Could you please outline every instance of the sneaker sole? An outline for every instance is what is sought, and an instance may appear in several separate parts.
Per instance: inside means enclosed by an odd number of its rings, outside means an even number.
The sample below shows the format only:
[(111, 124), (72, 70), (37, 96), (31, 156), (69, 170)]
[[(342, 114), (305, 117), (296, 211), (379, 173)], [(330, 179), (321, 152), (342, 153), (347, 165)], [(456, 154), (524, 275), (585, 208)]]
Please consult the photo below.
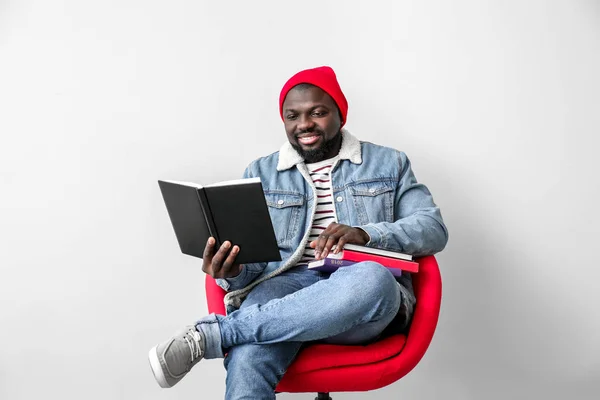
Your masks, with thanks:
[(168, 383), (164, 374), (162, 370), (161, 364), (158, 357), (157, 345), (150, 350), (148, 355), (151, 368), (153, 372), (154, 376), (160, 387), (164, 388), (168, 388), (172, 387)]

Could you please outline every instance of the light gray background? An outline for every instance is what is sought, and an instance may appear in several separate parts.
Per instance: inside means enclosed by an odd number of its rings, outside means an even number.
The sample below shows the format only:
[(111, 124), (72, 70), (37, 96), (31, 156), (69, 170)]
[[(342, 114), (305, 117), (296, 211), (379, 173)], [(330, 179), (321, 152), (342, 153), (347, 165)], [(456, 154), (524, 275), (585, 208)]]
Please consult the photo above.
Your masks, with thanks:
[[(450, 244), (439, 256), (445, 288), (440, 324), (430, 350), (417, 368), (403, 380), (371, 394), (338, 394), (335, 399), (394, 398), (417, 399), (597, 399), (600, 391), (600, 370), (598, 266), (599, 228), (598, 138), (600, 125), (600, 4), (596, 1), (400, 1), (387, 3), (306, 1), (301, 2), (107, 1), (29, 1), (0, 1), (0, 270), (0, 399), (143, 399), (222, 398), (225, 374), (220, 360), (202, 361), (178, 387), (162, 391), (152, 378), (147, 359), (147, 349), (206, 312), (201, 261), (180, 254), (155, 180), (162, 178), (209, 182), (237, 178), (249, 161), (277, 150), (286, 139), (277, 109), (278, 92), (287, 78), (300, 69), (326, 64), (333, 66), (350, 103), (348, 128), (362, 139), (401, 149), (410, 156), (418, 179), (429, 185), (450, 229)], [(287, 395), (283, 399), (313, 399), (313, 395)]]

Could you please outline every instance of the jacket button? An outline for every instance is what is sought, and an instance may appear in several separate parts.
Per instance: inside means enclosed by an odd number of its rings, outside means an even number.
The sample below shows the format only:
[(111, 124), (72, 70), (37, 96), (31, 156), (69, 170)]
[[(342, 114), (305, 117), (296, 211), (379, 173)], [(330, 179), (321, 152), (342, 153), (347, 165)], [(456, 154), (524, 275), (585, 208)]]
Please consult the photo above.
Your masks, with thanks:
[(342, 196), (338, 196), (336, 199), (337, 202), (341, 202), (343, 201), (343, 197)]
[(375, 189), (373, 188), (371, 188), (367, 191), (370, 193), (374, 193), (375, 191)]
[(281, 205), (284, 204), (284, 200), (280, 200), (282, 199), (278, 200), (277, 204)]

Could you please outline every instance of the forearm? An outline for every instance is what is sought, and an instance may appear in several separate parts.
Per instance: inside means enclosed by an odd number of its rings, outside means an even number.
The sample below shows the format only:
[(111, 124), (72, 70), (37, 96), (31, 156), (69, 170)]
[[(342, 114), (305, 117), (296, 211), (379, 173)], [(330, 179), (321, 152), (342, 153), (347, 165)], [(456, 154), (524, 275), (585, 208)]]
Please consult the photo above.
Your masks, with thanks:
[(448, 239), (448, 233), (445, 225), (437, 208), (429, 210), (421, 210), (410, 216), (401, 219), (395, 222), (388, 222), (372, 223), (359, 227), (369, 234), (370, 240), (366, 246), (386, 248), (417, 256), (430, 255), (442, 251), (446, 244)]

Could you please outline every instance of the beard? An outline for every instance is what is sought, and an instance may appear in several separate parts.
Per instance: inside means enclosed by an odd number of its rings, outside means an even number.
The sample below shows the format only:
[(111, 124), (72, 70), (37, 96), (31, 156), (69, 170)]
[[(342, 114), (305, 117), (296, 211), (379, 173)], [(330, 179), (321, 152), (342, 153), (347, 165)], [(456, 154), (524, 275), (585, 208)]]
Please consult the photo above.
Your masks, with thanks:
[[(338, 133), (330, 139), (322, 143), (320, 147), (314, 149), (304, 150), (297, 142), (291, 143), (292, 147), (296, 150), (305, 161), (307, 163), (313, 163), (325, 160), (332, 151), (340, 142), (342, 138), (341, 131), (338, 131)], [(314, 130), (314, 132), (320, 134), (323, 138), (325, 133), (319, 130)]]

